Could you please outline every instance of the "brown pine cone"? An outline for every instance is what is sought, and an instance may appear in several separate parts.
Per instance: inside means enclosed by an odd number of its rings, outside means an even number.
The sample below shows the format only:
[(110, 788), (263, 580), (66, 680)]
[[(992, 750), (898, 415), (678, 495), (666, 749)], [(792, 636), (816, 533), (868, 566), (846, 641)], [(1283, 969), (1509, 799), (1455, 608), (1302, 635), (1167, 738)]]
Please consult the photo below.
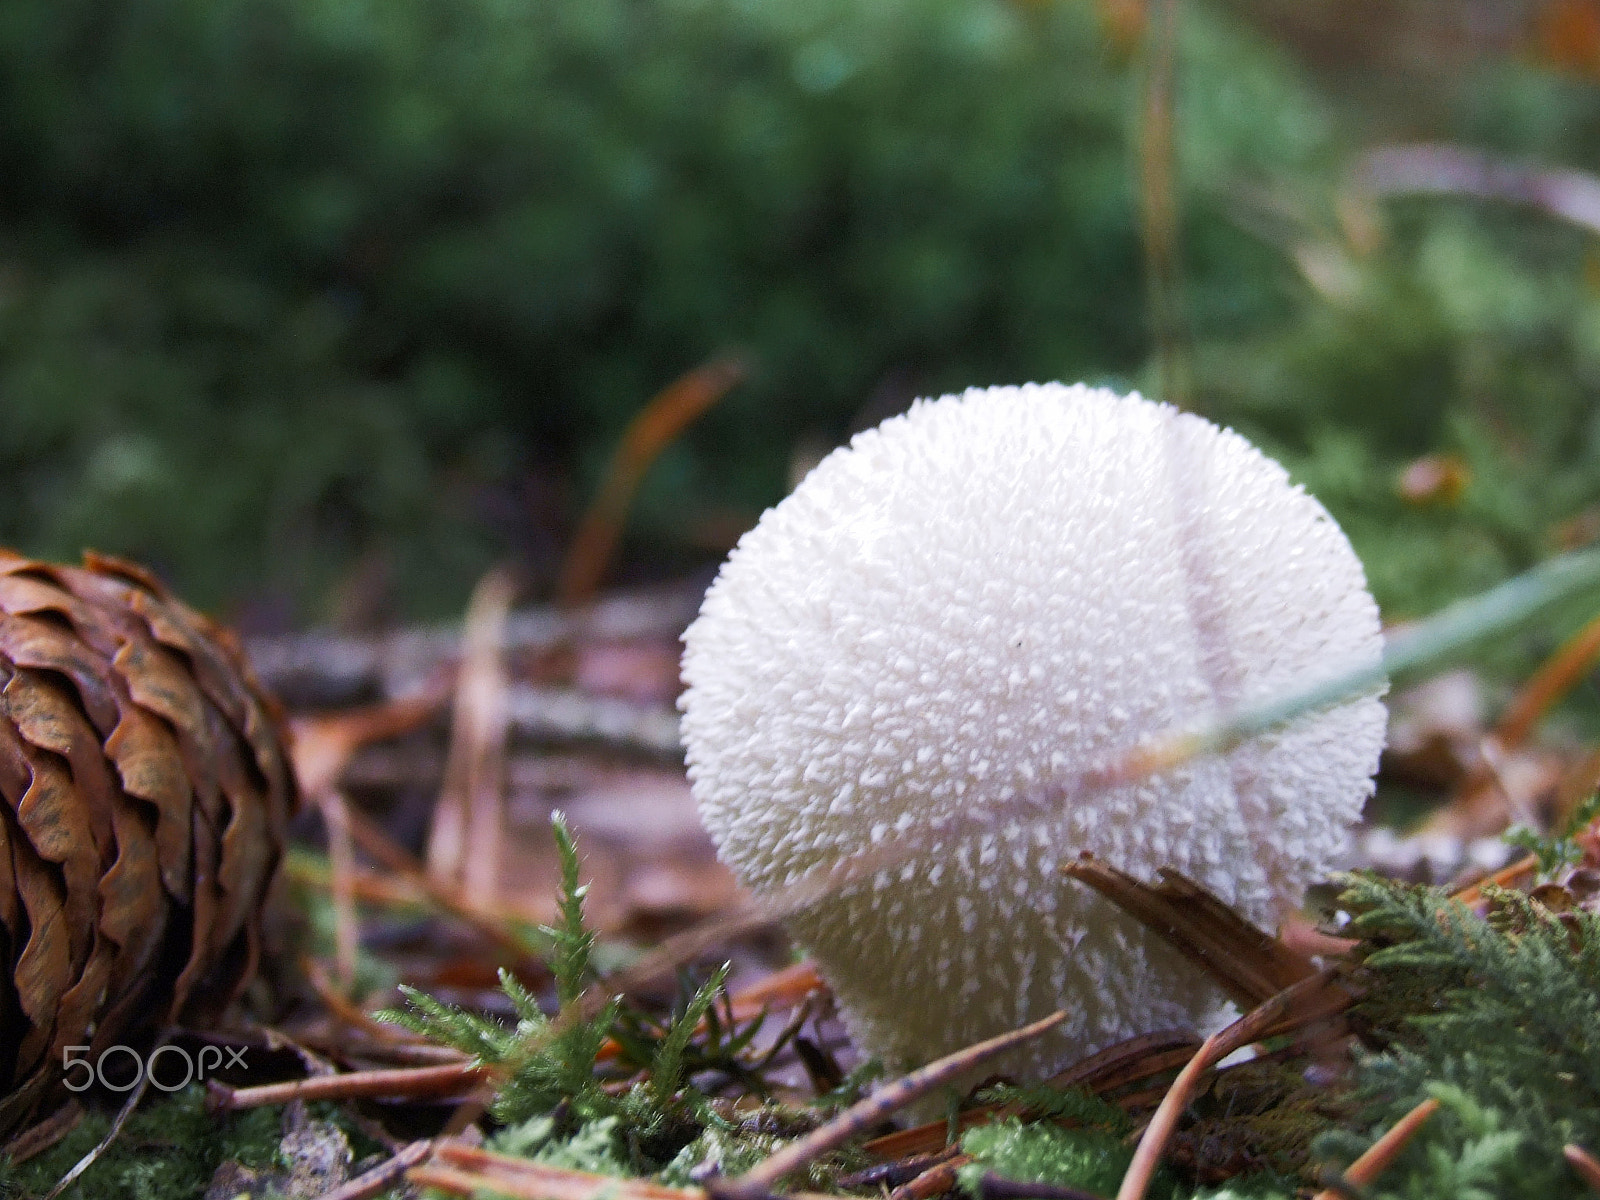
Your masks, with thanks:
[(64, 1048), (87, 1045), (91, 1064), (110, 1045), (147, 1046), (157, 1031), (186, 1013), (220, 1011), (248, 981), (259, 955), (261, 906), (277, 867), (297, 792), (277, 711), (253, 679), (232, 635), (174, 598), (143, 570), (126, 563), (90, 554), (81, 569), (39, 563), (0, 549), (0, 796), (0, 1011), (0, 1135), (28, 1120), (60, 1083)]

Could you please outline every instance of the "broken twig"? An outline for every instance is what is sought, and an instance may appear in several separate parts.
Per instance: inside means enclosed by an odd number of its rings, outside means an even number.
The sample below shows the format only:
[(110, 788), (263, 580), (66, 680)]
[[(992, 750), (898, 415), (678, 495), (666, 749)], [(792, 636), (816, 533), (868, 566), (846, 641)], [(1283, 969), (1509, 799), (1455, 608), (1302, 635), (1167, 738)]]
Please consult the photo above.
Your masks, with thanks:
[(223, 1112), (300, 1100), (341, 1100), (362, 1097), (428, 1097), (453, 1095), (477, 1086), (489, 1073), (487, 1068), (471, 1062), (427, 1067), (371, 1070), (310, 1077), (306, 1079), (244, 1088), (235, 1088), (213, 1081), (208, 1086), (208, 1104)]
[(384, 1162), (322, 1195), (318, 1200), (368, 1200), (397, 1181), (400, 1176), (426, 1158), (433, 1146), (432, 1140), (418, 1140), (405, 1145)]
[(802, 1138), (791, 1143), (739, 1178), (716, 1183), (709, 1189), (715, 1200), (765, 1200), (780, 1179), (852, 1138), (860, 1132), (968, 1070), (1057, 1026), (1068, 1014), (1063, 1010), (1024, 1027), (976, 1044), (922, 1067), (848, 1108), (835, 1119)]

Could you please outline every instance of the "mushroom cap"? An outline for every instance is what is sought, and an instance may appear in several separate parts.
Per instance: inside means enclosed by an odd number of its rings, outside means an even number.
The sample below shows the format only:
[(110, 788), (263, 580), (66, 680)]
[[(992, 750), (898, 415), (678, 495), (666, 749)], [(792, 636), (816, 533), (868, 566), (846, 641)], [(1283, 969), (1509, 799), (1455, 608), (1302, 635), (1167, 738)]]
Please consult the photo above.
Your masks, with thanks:
[(877, 846), (891, 864), (834, 892), (788, 922), (833, 987), (857, 1044), (897, 1068), (917, 1064), (1066, 1007), (1067, 1022), (990, 1068), (1036, 1079), (1126, 1036), (1201, 1022), (1216, 1011), (1220, 995), (1166, 944), (1058, 868), (1085, 851), (1146, 881), (1173, 867), (1265, 926), (1299, 901), (1305, 885), (1335, 867), (1372, 785), (1386, 722), (1376, 694), (1298, 720), (1237, 747), (1116, 788), (1082, 789), (1071, 782), (1146, 740), (1380, 656), (1380, 622), (1358, 558), (1324, 508), (1241, 436), (1168, 406), (1100, 389), (1052, 384), (991, 388), (919, 403), (830, 455), (738, 542), (684, 636), (682, 726), (694, 795), (723, 860), (759, 894)]

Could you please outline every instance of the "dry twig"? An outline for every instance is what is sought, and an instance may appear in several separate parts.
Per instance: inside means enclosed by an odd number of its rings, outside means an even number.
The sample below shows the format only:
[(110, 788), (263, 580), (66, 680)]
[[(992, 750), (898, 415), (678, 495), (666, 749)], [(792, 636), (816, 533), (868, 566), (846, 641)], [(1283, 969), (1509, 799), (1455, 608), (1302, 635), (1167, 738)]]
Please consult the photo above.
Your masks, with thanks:
[(715, 1200), (765, 1200), (780, 1179), (852, 1138), (879, 1121), (981, 1063), (1049, 1030), (1066, 1018), (1066, 1011), (1058, 1011), (1042, 1020), (976, 1044), (938, 1060), (907, 1075), (847, 1109), (836, 1118), (802, 1138), (797, 1139), (736, 1180), (718, 1181), (710, 1190)]
[[(1185, 1029), (1140, 1035), (1096, 1053), (1046, 1081), (1049, 1086), (1061, 1089), (1084, 1087), (1098, 1095), (1173, 1069), (1190, 1060), (1199, 1044), (1198, 1036)], [(946, 1143), (948, 1124), (942, 1120), (887, 1134), (865, 1144), (867, 1152), (886, 1159), (900, 1159), (913, 1154), (932, 1152)], [(958, 1126), (961, 1130), (1024, 1113), (1022, 1106), (988, 1104), (967, 1109), (958, 1114)]]
[(906, 1183), (892, 1190), (887, 1200), (924, 1200), (948, 1192), (956, 1186), (960, 1169), (972, 1161), (969, 1155), (953, 1154), (923, 1171)]
[(478, 1086), (490, 1073), (487, 1067), (469, 1062), (425, 1067), (359, 1071), (238, 1089), (215, 1081), (208, 1082), (207, 1104), (218, 1111), (232, 1111), (299, 1100), (343, 1100), (361, 1097), (432, 1097), (456, 1095)]
[(0, 1148), (0, 1154), (15, 1166), (46, 1151), (58, 1143), (78, 1125), (84, 1114), (83, 1108), (74, 1098), (59, 1107), (49, 1116), (23, 1131)]
[(408, 1170), (422, 1162), (433, 1148), (432, 1140), (418, 1140), (405, 1145), (384, 1162), (322, 1195), (318, 1200), (367, 1200), (392, 1185)]
[[(102, 1139), (84, 1155), (47, 1193), (43, 1200), (54, 1200), (61, 1195), (89, 1169), (120, 1135), (126, 1123), (141, 1101), (151, 1079), (149, 1070), (141, 1070), (137, 1082), (119, 1109)], [(170, 1026), (162, 1034), (151, 1051), (150, 1060), (163, 1047), (169, 1043), (175, 1031)]]

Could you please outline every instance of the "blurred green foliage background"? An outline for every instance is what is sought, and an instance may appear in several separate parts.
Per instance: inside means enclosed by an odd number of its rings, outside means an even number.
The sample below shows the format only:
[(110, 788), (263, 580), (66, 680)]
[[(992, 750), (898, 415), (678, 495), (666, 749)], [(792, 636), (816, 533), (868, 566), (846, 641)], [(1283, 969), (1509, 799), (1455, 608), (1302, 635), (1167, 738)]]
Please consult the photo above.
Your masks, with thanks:
[(1449, 196), (1376, 199), (1351, 184), (1361, 154), (1378, 145), (1440, 141), (1548, 170), (1600, 170), (1600, 18), (1592, 0), (1488, 4), (1471, 0), (1183, 0), (1176, 43), (1175, 171), (1184, 325), (1163, 349), (1151, 331), (1141, 224), (1151, 163), (1141, 115), (1158, 18), (1134, 0), (64, 0), (5, 0), (0, 28), (0, 539), (34, 554), (71, 557), (87, 545), (149, 561), (194, 599), (256, 624), (372, 618), (371, 593), (395, 616), (452, 612), (485, 565), (510, 556), (546, 587), (609, 451), (647, 398), (687, 369), (736, 349), (753, 374), (657, 462), (634, 514), (625, 575), (683, 569), (783, 494), (794, 462), (924, 394), (989, 383), (1077, 379), (1159, 389), (1158, 357), (1185, 366), (1187, 404), (1258, 439), (1324, 500), (1351, 532), (1390, 616), (1415, 614), (1600, 531), (1600, 265), (1594, 230), (1531, 205)]

